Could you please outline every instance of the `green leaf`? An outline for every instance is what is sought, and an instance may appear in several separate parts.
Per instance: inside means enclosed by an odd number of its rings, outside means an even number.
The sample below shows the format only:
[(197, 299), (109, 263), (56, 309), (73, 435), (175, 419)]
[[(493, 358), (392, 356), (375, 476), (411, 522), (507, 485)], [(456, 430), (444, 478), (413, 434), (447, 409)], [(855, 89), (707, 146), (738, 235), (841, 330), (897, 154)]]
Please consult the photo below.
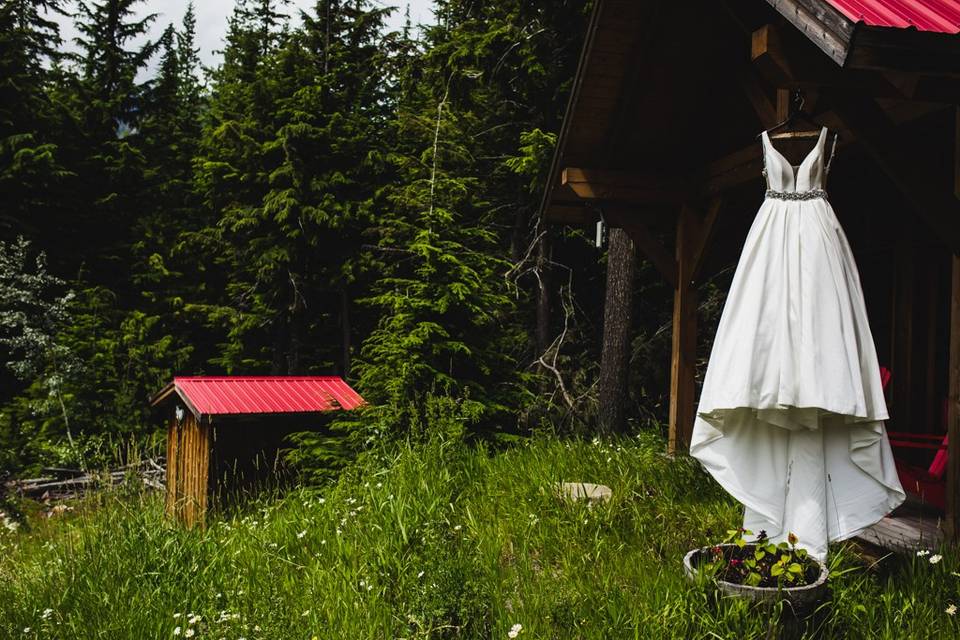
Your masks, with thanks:
[(776, 564), (771, 567), (770, 572), (771, 576), (776, 577), (784, 573), (784, 566), (780, 564)]
[(789, 571), (795, 574), (800, 574), (804, 571), (799, 563), (791, 563), (788, 568)]

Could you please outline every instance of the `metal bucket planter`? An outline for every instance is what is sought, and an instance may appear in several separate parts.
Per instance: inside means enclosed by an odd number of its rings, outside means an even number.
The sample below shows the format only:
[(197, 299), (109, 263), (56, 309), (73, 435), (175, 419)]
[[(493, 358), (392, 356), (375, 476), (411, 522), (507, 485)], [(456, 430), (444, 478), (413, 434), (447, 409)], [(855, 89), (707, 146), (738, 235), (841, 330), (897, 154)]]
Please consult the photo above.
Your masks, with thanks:
[[(827, 596), (827, 588), (828, 570), (826, 564), (818, 561), (820, 572), (817, 580), (808, 585), (793, 587), (761, 587), (738, 584), (720, 580), (715, 581), (723, 594), (741, 597), (757, 603), (773, 603), (784, 599), (796, 609), (808, 610), (813, 608)], [(689, 551), (684, 558), (684, 569), (687, 576), (692, 580), (696, 580), (699, 572), (699, 566), (704, 555), (714, 547), (709, 546)], [(726, 547), (736, 546), (728, 543), (715, 546)], [(756, 546), (747, 544), (748, 549)]]

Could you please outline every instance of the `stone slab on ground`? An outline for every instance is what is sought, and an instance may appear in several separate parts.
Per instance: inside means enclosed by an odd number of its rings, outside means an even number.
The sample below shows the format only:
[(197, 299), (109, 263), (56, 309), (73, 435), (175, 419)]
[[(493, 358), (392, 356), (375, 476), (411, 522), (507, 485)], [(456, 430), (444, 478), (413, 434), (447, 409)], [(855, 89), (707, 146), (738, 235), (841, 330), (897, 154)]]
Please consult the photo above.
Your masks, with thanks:
[(585, 500), (591, 503), (607, 502), (612, 496), (612, 491), (610, 487), (600, 484), (581, 482), (564, 482), (559, 484), (557, 490), (561, 497), (574, 500)]

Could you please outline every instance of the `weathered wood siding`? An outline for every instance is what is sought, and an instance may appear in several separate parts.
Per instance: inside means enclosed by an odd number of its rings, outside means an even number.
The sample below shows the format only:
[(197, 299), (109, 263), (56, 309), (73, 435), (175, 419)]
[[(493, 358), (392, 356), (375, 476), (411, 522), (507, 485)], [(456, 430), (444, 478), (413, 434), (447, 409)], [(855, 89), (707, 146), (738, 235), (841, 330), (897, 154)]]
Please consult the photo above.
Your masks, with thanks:
[(167, 459), (168, 461), (166, 507), (167, 514), (188, 526), (203, 525), (209, 496), (209, 471), (211, 448), (211, 426), (207, 424), (200, 424), (192, 414), (188, 412), (181, 423), (172, 418), (168, 431)]

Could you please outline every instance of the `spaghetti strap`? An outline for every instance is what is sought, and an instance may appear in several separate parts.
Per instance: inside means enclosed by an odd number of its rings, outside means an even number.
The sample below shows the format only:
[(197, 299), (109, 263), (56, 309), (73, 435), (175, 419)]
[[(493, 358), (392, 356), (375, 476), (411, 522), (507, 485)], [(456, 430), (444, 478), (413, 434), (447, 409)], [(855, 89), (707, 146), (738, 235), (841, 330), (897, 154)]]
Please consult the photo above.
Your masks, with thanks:
[(767, 165), (767, 132), (765, 129), (760, 136), (761, 140), (761, 144), (762, 154), (761, 153), (763, 167), (761, 171), (761, 175), (765, 178), (768, 178)]
[(831, 165), (834, 158), (835, 153), (839, 134), (835, 132), (830, 154), (827, 162), (825, 168), (825, 179), (829, 174)]

